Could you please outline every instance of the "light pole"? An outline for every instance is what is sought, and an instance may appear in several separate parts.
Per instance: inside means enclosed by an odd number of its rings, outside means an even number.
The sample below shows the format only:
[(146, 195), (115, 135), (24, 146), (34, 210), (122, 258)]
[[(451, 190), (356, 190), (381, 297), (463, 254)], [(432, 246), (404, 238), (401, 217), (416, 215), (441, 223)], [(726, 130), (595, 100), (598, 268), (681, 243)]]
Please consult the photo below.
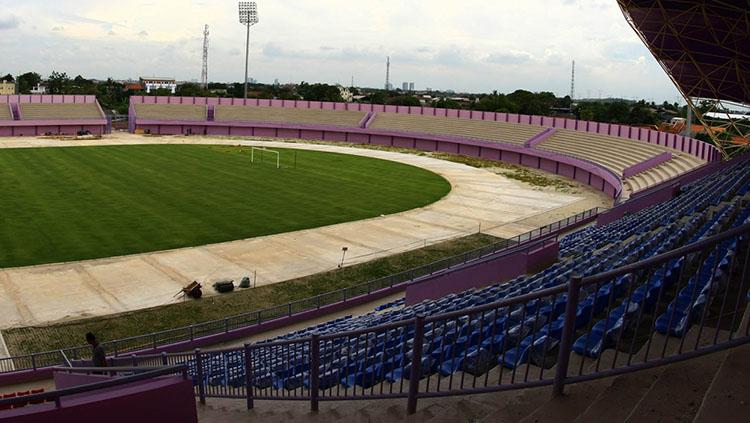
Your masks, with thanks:
[(257, 7), (256, 2), (239, 2), (239, 19), (240, 23), (246, 26), (246, 53), (245, 68), (244, 91), (244, 98), (247, 99), (248, 85), (248, 73), (249, 51), (249, 32), (250, 26), (258, 23)]

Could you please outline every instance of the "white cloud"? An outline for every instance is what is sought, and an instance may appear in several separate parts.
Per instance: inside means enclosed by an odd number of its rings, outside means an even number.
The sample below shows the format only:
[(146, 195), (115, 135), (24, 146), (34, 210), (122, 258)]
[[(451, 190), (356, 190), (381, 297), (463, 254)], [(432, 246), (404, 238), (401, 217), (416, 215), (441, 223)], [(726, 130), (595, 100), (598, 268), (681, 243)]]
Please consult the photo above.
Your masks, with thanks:
[[(570, 61), (576, 59), (578, 93), (603, 91), (612, 95), (673, 100), (678, 93), (626, 22), (613, 0), (539, 0), (534, 2), (470, 0), (460, 2), (441, 0), (379, 0), (376, 4), (366, 0), (277, 0), (258, 2), (260, 23), (250, 29), (251, 50), (250, 73), (257, 80), (348, 82), (353, 74), (358, 85), (382, 87), (385, 76), (385, 56), (391, 56), (391, 81), (414, 81), (419, 89), (426, 87), (483, 92), (494, 90), (511, 91), (518, 88), (567, 94), (570, 81)], [(203, 24), (210, 25), (209, 75), (218, 81), (240, 81), (244, 70), (245, 28), (237, 22), (236, 1), (221, 0), (211, 3), (180, 0), (161, 0), (157, 2), (122, 0), (116, 7), (94, 0), (31, 0), (19, 1), (0, 0), (0, 4), (10, 18), (0, 18), (0, 29), (9, 29), (0, 40), (3, 56), (22, 70), (34, 70), (47, 75), (52, 69), (92, 77), (134, 78), (144, 74), (164, 74), (187, 80), (199, 78)], [(34, 16), (34, 24), (42, 28), (59, 28), (51, 32), (35, 32), (16, 16)], [(80, 51), (87, 51), (86, 61), (79, 58)]]
[(13, 14), (6, 16), (0, 17), (0, 30), (8, 30), (17, 28), (20, 24), (20, 19)]

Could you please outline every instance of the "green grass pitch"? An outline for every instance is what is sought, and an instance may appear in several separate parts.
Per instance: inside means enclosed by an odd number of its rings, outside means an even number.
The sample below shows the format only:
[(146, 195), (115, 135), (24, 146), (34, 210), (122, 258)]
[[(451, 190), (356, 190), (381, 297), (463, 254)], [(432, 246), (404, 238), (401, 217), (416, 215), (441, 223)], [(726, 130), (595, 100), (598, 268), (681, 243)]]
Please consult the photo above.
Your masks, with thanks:
[(0, 149), (0, 267), (9, 267), (96, 258), (207, 244), (316, 227), (394, 213), (430, 204), (449, 193), (450, 185), (445, 179), (427, 170), (395, 162), (350, 155), (301, 150), (275, 149), (281, 153), (282, 169), (275, 169), (275, 156), (265, 152), (263, 163), (250, 163), (250, 147), (194, 145), (148, 145), (13, 149)]

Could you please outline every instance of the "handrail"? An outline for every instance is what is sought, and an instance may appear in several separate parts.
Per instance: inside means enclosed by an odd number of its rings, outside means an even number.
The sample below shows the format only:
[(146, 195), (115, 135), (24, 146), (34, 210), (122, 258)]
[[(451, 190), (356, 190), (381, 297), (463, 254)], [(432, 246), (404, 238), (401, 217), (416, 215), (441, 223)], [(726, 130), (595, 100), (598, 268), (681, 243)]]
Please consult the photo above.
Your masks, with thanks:
[[(241, 328), (253, 326), (266, 321), (292, 315), (291, 311), (298, 305), (313, 304), (299, 311), (299, 313), (333, 303), (323, 303), (322, 300), (327, 297), (338, 299), (343, 294), (344, 302), (352, 298), (347, 294), (366, 289), (368, 293), (405, 284), (418, 278), (438, 273), (454, 267), (478, 260), (503, 251), (509, 248), (517, 248), (521, 245), (535, 241), (551, 233), (563, 230), (585, 220), (596, 216), (604, 209), (599, 206), (510, 238), (502, 240), (488, 246), (477, 248), (473, 250), (390, 275), (349, 287), (327, 292), (303, 299), (279, 305), (226, 317), (222, 319), (201, 322), (191, 325), (102, 342), (102, 346), (112, 350), (116, 358), (122, 353), (145, 352), (171, 343), (199, 339), (193, 336), (196, 329), (213, 326), (219, 327), (219, 331), (208, 329), (206, 336), (229, 332), (230, 321), (234, 319), (245, 319), (251, 321), (238, 326)], [(62, 351), (69, 353), (75, 360), (90, 347), (79, 346), (58, 350), (54, 350), (4, 358), (0, 358), (0, 368), (3, 362), (14, 363), (14, 360), (32, 359), (32, 367), (20, 368), (13, 366), (13, 370), (6, 371), (0, 370), (1, 374), (48, 367), (38, 363), (36, 358), (45, 355), (58, 354)], [(133, 350), (119, 350), (117, 345), (133, 341), (142, 341), (144, 348)], [(172, 333), (180, 335), (166, 339), (167, 343), (159, 343), (156, 338), (162, 335)], [(269, 313), (271, 317), (263, 318), (263, 313)], [(283, 317), (279, 315), (278, 311), (282, 311)]]
[(100, 367), (82, 368), (52, 367), (51, 371), (82, 372), (87, 372), (102, 371), (119, 373), (120, 372), (132, 372), (136, 374), (119, 378), (96, 382), (58, 390), (26, 395), (12, 398), (0, 399), (0, 405), (12, 405), (16, 403), (24, 403), (36, 401), (47, 401), (54, 400), (57, 409), (61, 406), (60, 399), (65, 396), (83, 393), (101, 389), (113, 387), (181, 372), (184, 380), (187, 380), (187, 366), (183, 364), (178, 365), (153, 367), (116, 367), (104, 368)]
[[(645, 356), (634, 360), (639, 347), (634, 350), (631, 342), (629, 348), (618, 340), (616, 345), (609, 346), (615, 353), (610, 369), (606, 363), (600, 368), (598, 359), (596, 368), (592, 368), (585, 374), (579, 369), (577, 375), (570, 368), (573, 340), (581, 336), (591, 334), (595, 321), (609, 321), (610, 311), (619, 305), (621, 300), (626, 304), (639, 283), (636, 279), (620, 294), (603, 296), (607, 304), (602, 304), (599, 312), (595, 312), (595, 302), (589, 299), (592, 293), (599, 293), (599, 284), (595, 290), (585, 288), (587, 284), (600, 283), (610, 281), (616, 276), (628, 273), (650, 273), (655, 267), (678, 256), (686, 256), (699, 251), (709, 251), (720, 246), (725, 239), (737, 238), (750, 233), (750, 222), (665, 253), (605, 272), (584, 278), (572, 274), (568, 282), (552, 287), (466, 309), (429, 316), (418, 314), (414, 317), (366, 328), (321, 335), (317, 333), (298, 338), (248, 344), (243, 347), (205, 352), (196, 351), (195, 359), (199, 370), (201, 361), (209, 359), (214, 354), (219, 355), (231, 352), (244, 354), (246, 370), (243, 391), (224, 392), (212, 391), (208, 385), (199, 385), (201, 398), (214, 396), (242, 398), (247, 397), (249, 409), (254, 399), (279, 400), (309, 400), (314, 411), (320, 401), (389, 398), (408, 398), (407, 413), (414, 413), (418, 399), (422, 398), (521, 389), (533, 386), (552, 385), (554, 394), (561, 394), (566, 384), (619, 374), (672, 363), (730, 348), (750, 342), (747, 322), (734, 338), (731, 333), (719, 339), (720, 322), (715, 322), (716, 333), (707, 345), (699, 344), (701, 331), (708, 330), (704, 325), (705, 315), (695, 322), (698, 335), (692, 346), (685, 344), (686, 335), (671, 335), (680, 347), (666, 355), (667, 340), (660, 355), (649, 360), (648, 352), (653, 344), (661, 348), (654, 338), (656, 316), (644, 317), (640, 308), (645, 306), (645, 295), (640, 301), (639, 308), (631, 318), (637, 332), (640, 325), (651, 332), (645, 346)], [(437, 382), (431, 389), (430, 378), (434, 369), (425, 374), (421, 373), (421, 366), (437, 364), (439, 370), (443, 364), (449, 365), (459, 358), (456, 354), (443, 356), (438, 350), (422, 351), (422, 345), (428, 345), (436, 338), (428, 338), (425, 333), (429, 328), (440, 327), (439, 322), (443, 322), (442, 331), (446, 330), (446, 322), (458, 322), (460, 317), (467, 317), (470, 321), (489, 310), (493, 310), (496, 314), (489, 319), (476, 319), (480, 322), (474, 332), (487, 335), (504, 334), (507, 345), (500, 347), (500, 373), (499, 382), (489, 382), (484, 373), (474, 374), (461, 368), (462, 377), (445, 376), (442, 381), (449, 386), (440, 390), (440, 372), (437, 377)], [(395, 390), (377, 392), (365, 384), (370, 376), (375, 384), (380, 383), (382, 375), (377, 378), (370, 370), (353, 371), (341, 370), (337, 377), (348, 382), (342, 394), (331, 386), (330, 375), (326, 376), (326, 385), (320, 387), (324, 377), (319, 374), (321, 352), (333, 358), (337, 348), (351, 349), (344, 357), (351, 357), (352, 349), (357, 357), (361, 355), (362, 363), (378, 364), (385, 369), (400, 370), (402, 383), (391, 385)], [(295, 352), (302, 353), (301, 360), (291, 365), (285, 379), (299, 373), (309, 388), (284, 387), (289, 393), (267, 392), (265, 387), (254, 385), (257, 377), (262, 378), (262, 373), (253, 374), (253, 362), (250, 357), (296, 357)], [(383, 343), (396, 339), (387, 332), (400, 327), (414, 327), (414, 332), (409, 341), (413, 347), (406, 355), (410, 355), (410, 369), (404, 361), (386, 361), (386, 355), (368, 362), (368, 348), (378, 351), (363, 334), (383, 335)], [(515, 380), (517, 370), (507, 370), (510, 382), (503, 378), (503, 368), (511, 361), (518, 359), (521, 339), (533, 339), (530, 348), (544, 349), (542, 357), (549, 352), (557, 356), (556, 365), (549, 372), (542, 366), (530, 374), (529, 367), (518, 371), (519, 381)], [(527, 312), (528, 307), (510, 308), (520, 304), (533, 304), (535, 300), (552, 299), (553, 304), (558, 298), (565, 298), (565, 310), (562, 314), (550, 316), (550, 320), (545, 319), (538, 328), (535, 323), (526, 323), (526, 317), (539, 316), (539, 307)], [(501, 309), (506, 309), (502, 314), (510, 320), (512, 310), (519, 312), (513, 325), (528, 326), (530, 332), (525, 332), (517, 338), (508, 338), (510, 325), (497, 329), (496, 316)], [(746, 250), (744, 259), (737, 256), (728, 266), (742, 266), (738, 270), (743, 276), (733, 284), (743, 298), (747, 289), (745, 277), (750, 267), (750, 250)], [(662, 313), (668, 310), (667, 304), (674, 300), (677, 294), (666, 297), (662, 296), (664, 289), (660, 288), (654, 309)], [(729, 327), (733, 327), (737, 318), (748, 306), (737, 299), (732, 312), (732, 323)], [(468, 342), (468, 331), (462, 341), (441, 339), (440, 343), (453, 349), (461, 342), (479, 343), (484, 338)], [(559, 350), (555, 352), (547, 349), (546, 337), (559, 337)], [(724, 315), (724, 306), (727, 300), (715, 299), (722, 303), (722, 312), (717, 314), (718, 318)], [(550, 325), (553, 320), (563, 323), (555, 329)], [(713, 270), (712, 274), (716, 274), (717, 258), (712, 261)], [(362, 382), (362, 389), (349, 387)], [(515, 354), (511, 354), (509, 359), (506, 353), (515, 348)], [(459, 352), (465, 362), (468, 353)], [(617, 353), (624, 355), (617, 365)], [(357, 343), (345, 342), (336, 344), (336, 340), (352, 341)], [(584, 361), (580, 360), (580, 368), (583, 369)], [(491, 361), (497, 366), (497, 357)], [(464, 379), (474, 377), (465, 384)], [(406, 345), (406, 341), (397, 341), (401, 344)], [(727, 275), (733, 274), (730, 267)], [(682, 276), (683, 281), (691, 276)], [(535, 343), (534, 338), (543, 342)], [(582, 323), (578, 318), (586, 318)], [(560, 331), (552, 336), (554, 330)], [(678, 289), (681, 282), (677, 280)]]
[(581, 285), (586, 285), (596, 283), (613, 279), (624, 274), (631, 273), (635, 270), (654, 265), (659, 265), (672, 259), (678, 257), (701, 250), (708, 246), (714, 245), (722, 241), (750, 231), (750, 223), (746, 223), (735, 228), (728, 230), (716, 235), (700, 240), (688, 245), (633, 263), (602, 273), (581, 278)]

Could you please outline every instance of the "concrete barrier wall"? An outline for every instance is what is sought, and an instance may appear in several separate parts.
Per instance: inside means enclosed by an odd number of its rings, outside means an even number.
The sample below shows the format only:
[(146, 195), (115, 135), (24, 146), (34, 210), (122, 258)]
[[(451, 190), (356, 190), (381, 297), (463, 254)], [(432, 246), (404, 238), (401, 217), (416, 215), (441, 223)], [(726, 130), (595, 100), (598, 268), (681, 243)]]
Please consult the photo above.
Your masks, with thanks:
[(693, 155), (707, 161), (721, 160), (721, 153), (713, 146), (693, 138), (657, 131), (653, 129), (564, 118), (478, 111), (434, 108), (430, 107), (399, 106), (353, 103), (339, 103), (298, 100), (283, 100), (187, 97), (131, 96), (130, 103), (175, 104), (202, 104), (241, 105), (263, 107), (277, 107), (334, 110), (351, 110), (367, 112), (379, 112), (459, 118), (466, 119), (496, 121), (520, 124), (537, 125), (608, 135), (655, 144), (674, 149)]
[(145, 383), (123, 385), (117, 389), (98, 391), (62, 398), (60, 408), (56, 408), (54, 402), (24, 407), (0, 412), (0, 423), (45, 423), (49, 422), (66, 423), (98, 421), (103, 420), (109, 423), (156, 422), (197, 422), (197, 414), (194, 390), (191, 380), (184, 380), (178, 376), (153, 379)]
[(665, 162), (669, 161), (672, 157), (672, 153), (668, 151), (659, 154), (644, 161), (631, 166), (623, 170), (623, 178), (628, 178), (657, 166)]
[(431, 300), (438, 299), (452, 293), (461, 292), (473, 288), (482, 288), (494, 284), (507, 281), (515, 277), (550, 265), (558, 259), (559, 246), (555, 237), (541, 242), (535, 249), (519, 251), (497, 257), (492, 257), (446, 271), (437, 276), (409, 283), (406, 289), (406, 305), (413, 305), (425, 300)]

